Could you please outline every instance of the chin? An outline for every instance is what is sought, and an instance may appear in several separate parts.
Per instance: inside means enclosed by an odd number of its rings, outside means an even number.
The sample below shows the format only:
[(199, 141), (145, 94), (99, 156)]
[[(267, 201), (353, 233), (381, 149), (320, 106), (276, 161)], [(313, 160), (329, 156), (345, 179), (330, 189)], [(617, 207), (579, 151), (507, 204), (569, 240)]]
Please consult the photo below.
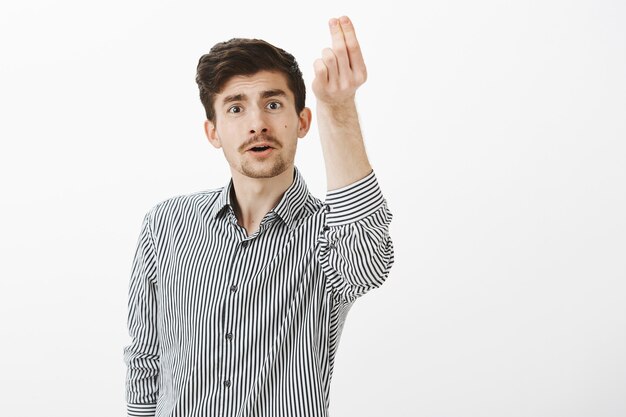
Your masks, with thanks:
[(277, 176), (285, 172), (289, 167), (289, 165), (282, 163), (277, 163), (270, 166), (251, 166), (248, 164), (241, 166), (240, 172), (244, 175), (250, 178), (272, 178)]

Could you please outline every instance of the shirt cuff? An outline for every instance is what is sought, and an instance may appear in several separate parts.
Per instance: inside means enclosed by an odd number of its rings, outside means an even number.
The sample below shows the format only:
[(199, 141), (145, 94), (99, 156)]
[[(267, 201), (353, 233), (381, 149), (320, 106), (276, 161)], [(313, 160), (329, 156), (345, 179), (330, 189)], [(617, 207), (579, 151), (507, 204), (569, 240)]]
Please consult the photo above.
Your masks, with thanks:
[(127, 406), (127, 415), (130, 417), (151, 417), (155, 416), (156, 412), (156, 404), (132, 404), (128, 403)]
[(353, 183), (335, 190), (331, 190), (327, 192), (325, 202), (327, 211), (326, 222), (327, 226), (340, 226), (355, 222), (367, 217), (380, 209), (385, 203), (385, 202), (373, 169), (367, 176)]

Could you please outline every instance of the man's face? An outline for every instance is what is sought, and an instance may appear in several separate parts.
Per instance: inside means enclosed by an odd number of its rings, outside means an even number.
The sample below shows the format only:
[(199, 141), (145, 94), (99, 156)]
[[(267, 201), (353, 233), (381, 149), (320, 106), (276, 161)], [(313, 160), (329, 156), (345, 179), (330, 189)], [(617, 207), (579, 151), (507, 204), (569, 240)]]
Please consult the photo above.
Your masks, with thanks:
[(276, 176), (293, 166), (298, 139), (305, 136), (310, 126), (311, 112), (307, 107), (298, 115), (295, 110), (294, 94), (289, 90), (285, 76), (278, 72), (260, 71), (251, 76), (236, 76), (230, 79), (215, 99), (214, 104), (216, 119), (215, 124), (209, 121), (205, 121), (205, 130), (210, 142), (217, 148), (222, 148), (225, 156), (232, 170), (250, 178), (268, 178)]

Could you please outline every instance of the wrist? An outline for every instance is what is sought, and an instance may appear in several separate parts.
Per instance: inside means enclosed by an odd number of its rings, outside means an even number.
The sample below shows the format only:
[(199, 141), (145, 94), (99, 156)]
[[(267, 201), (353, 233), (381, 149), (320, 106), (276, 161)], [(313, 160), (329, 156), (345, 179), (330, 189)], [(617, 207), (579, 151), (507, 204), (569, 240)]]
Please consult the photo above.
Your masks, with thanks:
[(356, 105), (354, 98), (342, 101), (325, 101), (317, 100), (316, 108), (318, 119), (334, 121), (344, 123), (358, 120)]

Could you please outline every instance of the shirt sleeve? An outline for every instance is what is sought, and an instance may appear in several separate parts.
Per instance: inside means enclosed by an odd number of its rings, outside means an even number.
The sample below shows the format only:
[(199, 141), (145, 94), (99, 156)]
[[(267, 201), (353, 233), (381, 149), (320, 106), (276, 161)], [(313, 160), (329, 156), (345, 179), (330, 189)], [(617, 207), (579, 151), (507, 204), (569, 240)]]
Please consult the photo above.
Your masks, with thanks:
[(347, 186), (327, 192), (325, 225), (320, 242), (318, 256), (327, 278), (327, 284), (330, 290), (343, 301), (351, 302), (372, 289), (381, 286), (387, 277), (394, 260), (394, 253), (392, 241), (389, 235), (389, 227), (392, 217), (377, 181), (373, 170), (366, 177)]
[(132, 342), (124, 348), (124, 360), (127, 366), (126, 383), (127, 416), (154, 416), (156, 411), (156, 405), (158, 394), (159, 352), (157, 333), (157, 307), (156, 296), (157, 282), (156, 251), (150, 225), (150, 211), (144, 217), (133, 261), (129, 287), (128, 308), (128, 330)]

